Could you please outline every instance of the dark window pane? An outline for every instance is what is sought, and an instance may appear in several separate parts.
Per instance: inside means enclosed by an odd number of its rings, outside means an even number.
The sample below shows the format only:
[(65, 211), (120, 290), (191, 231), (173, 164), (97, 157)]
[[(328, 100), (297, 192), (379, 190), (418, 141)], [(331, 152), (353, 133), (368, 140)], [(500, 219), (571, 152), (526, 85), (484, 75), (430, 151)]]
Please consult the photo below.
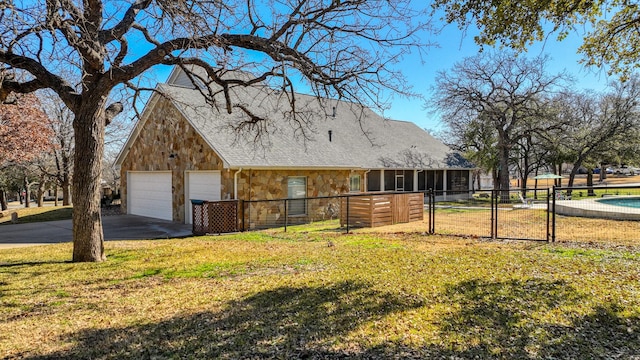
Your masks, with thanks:
[(367, 191), (381, 191), (380, 184), (380, 170), (371, 170), (367, 175)]
[(413, 191), (414, 189), (414, 171), (412, 170), (405, 170), (404, 173), (404, 191)]
[(394, 191), (396, 183), (395, 182), (395, 171), (393, 170), (387, 170), (384, 172), (385, 186), (384, 190), (387, 191)]

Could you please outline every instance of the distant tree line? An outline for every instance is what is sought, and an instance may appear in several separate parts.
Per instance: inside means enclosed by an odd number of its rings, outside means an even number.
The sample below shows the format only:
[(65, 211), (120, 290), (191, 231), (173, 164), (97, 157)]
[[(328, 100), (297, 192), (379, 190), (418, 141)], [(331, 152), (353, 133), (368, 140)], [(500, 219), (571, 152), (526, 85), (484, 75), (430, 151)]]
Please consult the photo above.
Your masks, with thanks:
[[(593, 184), (593, 170), (604, 164), (634, 164), (640, 161), (637, 150), (640, 146), (640, 108), (637, 100), (640, 95), (640, 84), (633, 76), (624, 82), (614, 81), (604, 93), (572, 89), (572, 79), (564, 73), (550, 75), (545, 71), (548, 57), (525, 58), (508, 51), (488, 54), (482, 53), (457, 63), (448, 71), (442, 71), (437, 76), (432, 105), (439, 113), (447, 127), (442, 137), (453, 148), (463, 153), (479, 167), (492, 174), (496, 188), (509, 189), (512, 173), (522, 180), (521, 187), (526, 188), (528, 178), (549, 171), (560, 174), (562, 164), (569, 163), (573, 165), (569, 179), (569, 186), (573, 183), (579, 168), (587, 169), (589, 186)], [(599, 176), (606, 176), (603, 170)]]

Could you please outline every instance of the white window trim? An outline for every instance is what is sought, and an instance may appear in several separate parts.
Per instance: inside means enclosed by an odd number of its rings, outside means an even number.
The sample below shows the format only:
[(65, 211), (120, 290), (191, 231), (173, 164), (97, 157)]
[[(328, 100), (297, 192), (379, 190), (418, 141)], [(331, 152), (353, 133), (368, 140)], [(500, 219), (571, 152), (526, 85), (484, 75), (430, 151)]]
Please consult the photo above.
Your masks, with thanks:
[[(362, 178), (360, 174), (353, 174), (349, 176), (349, 192), (352, 193), (357, 193), (361, 192), (362, 180)], [(354, 189), (351, 187), (352, 183), (352, 178), (357, 178), (358, 180), (358, 188), (356, 189)]]
[[(297, 199), (297, 197), (295, 197), (289, 196), (289, 180), (292, 179), (304, 179), (304, 185), (305, 189), (303, 198), (307, 198), (307, 188), (308, 184), (306, 176), (291, 176), (287, 177), (287, 195), (288, 199)], [(287, 213), (289, 217), (302, 216), (306, 216), (307, 214), (307, 204), (306, 200), (300, 200), (304, 202), (304, 205), (303, 212), (301, 213), (290, 214), (290, 208), (287, 209)], [(292, 202), (288, 202), (289, 208)]]

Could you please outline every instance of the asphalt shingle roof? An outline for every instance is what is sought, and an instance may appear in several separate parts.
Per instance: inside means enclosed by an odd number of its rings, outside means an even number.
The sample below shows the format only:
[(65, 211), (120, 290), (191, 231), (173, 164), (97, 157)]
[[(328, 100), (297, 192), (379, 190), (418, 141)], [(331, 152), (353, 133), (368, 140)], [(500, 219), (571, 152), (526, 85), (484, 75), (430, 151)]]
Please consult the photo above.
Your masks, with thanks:
[[(261, 167), (280, 168), (352, 168), (375, 169), (419, 169), (468, 168), (472, 166), (449, 148), (413, 123), (404, 121), (387, 120), (370, 110), (347, 102), (325, 99), (320, 101), (314, 96), (295, 94), (298, 116), (293, 118), (287, 95), (264, 86), (232, 88), (233, 104), (244, 106), (266, 120), (248, 124), (239, 130), (237, 126), (249, 118), (238, 108), (234, 108), (231, 114), (227, 113), (222, 96), (217, 102), (218, 109), (211, 106), (197, 89), (165, 84), (160, 84), (157, 89), (170, 97), (176, 106), (193, 126), (222, 158), (230, 168), (257, 168)], [(262, 132), (262, 136), (256, 137), (258, 130)]]

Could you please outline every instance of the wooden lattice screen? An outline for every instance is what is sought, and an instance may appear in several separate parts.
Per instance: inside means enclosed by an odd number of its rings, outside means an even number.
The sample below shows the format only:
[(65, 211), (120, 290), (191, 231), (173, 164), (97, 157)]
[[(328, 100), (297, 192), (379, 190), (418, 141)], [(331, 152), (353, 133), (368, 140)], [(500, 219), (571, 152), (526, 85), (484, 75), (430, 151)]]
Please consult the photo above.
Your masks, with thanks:
[(194, 235), (203, 235), (209, 233), (214, 234), (234, 232), (238, 232), (238, 201), (234, 200), (224, 201), (206, 201), (192, 200), (193, 228)]

